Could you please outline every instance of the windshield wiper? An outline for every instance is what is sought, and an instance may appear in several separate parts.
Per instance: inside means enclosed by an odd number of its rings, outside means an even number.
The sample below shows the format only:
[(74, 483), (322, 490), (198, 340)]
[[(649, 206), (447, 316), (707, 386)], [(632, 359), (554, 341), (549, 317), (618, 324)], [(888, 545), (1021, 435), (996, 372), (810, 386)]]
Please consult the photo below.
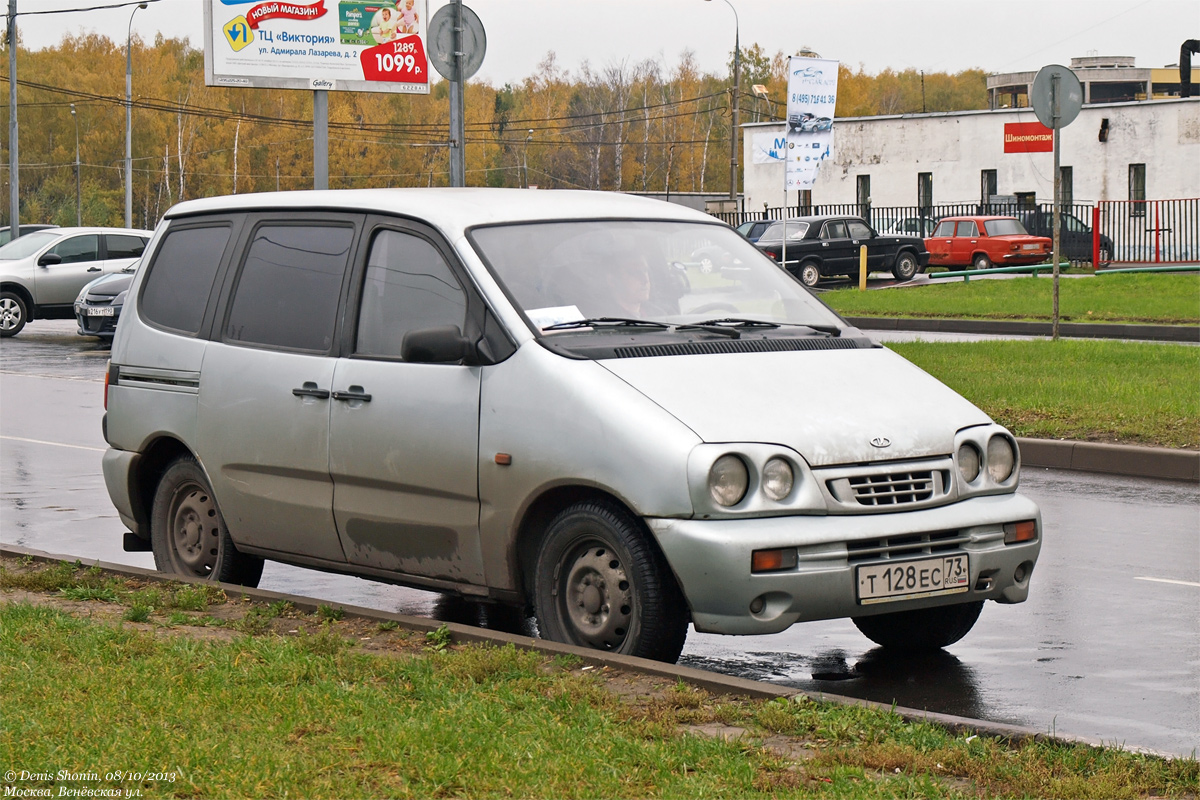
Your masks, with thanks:
[(827, 325), (812, 323), (792, 323), (792, 325), (799, 327), (805, 327), (828, 335), (832, 337), (840, 337), (842, 330), (839, 326)]
[(629, 318), (605, 317), (597, 317), (558, 323), (541, 328), (542, 331), (564, 330), (588, 327), (638, 327), (662, 330), (669, 329), (670, 326), (664, 323), (654, 321)]
[(781, 325), (773, 322), (741, 318), (718, 318), (694, 323), (695, 326), (720, 326), (734, 328), (777, 328)]

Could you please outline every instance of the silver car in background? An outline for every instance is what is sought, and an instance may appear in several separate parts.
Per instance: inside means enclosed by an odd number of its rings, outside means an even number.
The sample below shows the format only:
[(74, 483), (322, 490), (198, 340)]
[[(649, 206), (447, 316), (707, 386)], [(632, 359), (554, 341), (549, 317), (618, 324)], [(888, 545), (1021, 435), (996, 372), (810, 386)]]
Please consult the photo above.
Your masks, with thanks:
[[(410, 189), (240, 195), (184, 202), (168, 212), (133, 280), (113, 345), (107, 388), (105, 479), (133, 549), (151, 549), (160, 570), (254, 586), (266, 559), (512, 604), (536, 614), (541, 636), (593, 648), (671, 661), (679, 656), (688, 629), (741, 635), (778, 632), (799, 621), (850, 617), (867, 636), (888, 648), (925, 649), (947, 646), (969, 632), (986, 600), (1015, 604), (1026, 599), (1043, 532), (1038, 508), (1016, 492), (1020, 467), (1015, 438), (962, 397), (849, 325), (733, 230), (704, 214), (653, 200), (595, 192), (470, 189)], [(691, 256), (701, 250), (739, 268), (704, 271)]]

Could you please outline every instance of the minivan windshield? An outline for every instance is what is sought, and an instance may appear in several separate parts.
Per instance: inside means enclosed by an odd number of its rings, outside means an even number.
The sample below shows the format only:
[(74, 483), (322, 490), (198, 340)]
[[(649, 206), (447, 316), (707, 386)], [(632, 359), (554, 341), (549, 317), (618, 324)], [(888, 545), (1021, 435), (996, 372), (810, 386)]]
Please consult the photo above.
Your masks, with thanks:
[(838, 317), (797, 282), (731, 228), (718, 224), (654, 221), (590, 220), (515, 224), (475, 228), (469, 238), (491, 270), (535, 327), (542, 330), (585, 319), (618, 318), (673, 326), (731, 320), (760, 322), (778, 325), (841, 326)]
[(0, 248), (0, 260), (15, 260), (25, 258), (33, 254), (59, 237), (62, 234), (49, 232), (34, 232), (23, 235)]

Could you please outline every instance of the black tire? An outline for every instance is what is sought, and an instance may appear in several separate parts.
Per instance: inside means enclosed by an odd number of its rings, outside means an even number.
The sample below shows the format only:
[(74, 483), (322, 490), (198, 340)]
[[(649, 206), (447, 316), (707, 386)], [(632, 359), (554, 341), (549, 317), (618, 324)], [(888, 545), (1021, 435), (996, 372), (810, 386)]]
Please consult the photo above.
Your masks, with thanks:
[(1102, 244), (1099, 253), (1099, 265), (1093, 265), (1094, 268), (1100, 268), (1109, 266), (1112, 261), (1111, 245)]
[(904, 282), (911, 280), (915, 275), (919, 268), (919, 262), (916, 256), (910, 251), (905, 251), (898, 254), (892, 269), (892, 273), (897, 281)]
[(863, 634), (876, 643), (888, 649), (910, 652), (933, 651), (946, 647), (962, 639), (972, 628), (979, 616), (983, 606), (983, 600), (967, 603), (855, 618), (853, 622)]
[(810, 261), (801, 264), (797, 271), (796, 275), (802, 284), (809, 288), (814, 288), (819, 282), (821, 275), (819, 265), (815, 262)]
[(205, 474), (191, 456), (181, 456), (169, 465), (160, 480), (154, 497), (151, 520), (151, 541), (156, 567), (161, 572), (256, 587), (262, 574), (264, 562), (262, 558), (240, 553), (231, 540)]
[(15, 292), (5, 291), (0, 294), (0, 336), (5, 338), (17, 335), (23, 328), (28, 320), (28, 308), (23, 298)]
[(532, 584), (534, 605), (541, 637), (554, 641), (674, 663), (682, 650), (688, 627), (687, 605), (663, 556), (648, 538), (640, 523), (616, 502), (585, 501), (567, 507), (549, 523), (539, 547)]
[(978, 253), (973, 258), (972, 265), (973, 269), (980, 270), (991, 268), (993, 265), (989, 257), (983, 253)]

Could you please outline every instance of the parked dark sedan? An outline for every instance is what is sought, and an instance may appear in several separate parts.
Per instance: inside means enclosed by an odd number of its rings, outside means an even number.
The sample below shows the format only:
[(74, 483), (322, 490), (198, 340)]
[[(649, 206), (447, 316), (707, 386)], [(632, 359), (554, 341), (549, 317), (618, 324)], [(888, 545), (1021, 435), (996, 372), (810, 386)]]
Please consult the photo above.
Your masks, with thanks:
[[(1091, 227), (1077, 216), (1063, 211), (1061, 215), (1060, 232), (1060, 248), (1063, 258), (1074, 261), (1093, 261), (1093, 235)], [(1019, 211), (1016, 215), (1031, 235), (1053, 238), (1053, 209)], [(1112, 238), (1101, 233), (1100, 240), (1099, 267), (1111, 262), (1114, 253)]]
[(866, 245), (868, 271), (891, 271), (898, 281), (908, 281), (928, 264), (929, 254), (922, 239), (914, 236), (877, 234), (861, 217), (845, 216), (813, 216), (787, 219), (786, 265), (784, 261), (784, 222), (776, 222), (764, 232), (756, 244), (759, 249), (782, 265), (808, 287), (814, 287), (821, 278), (858, 275), (860, 246)]
[(85, 336), (94, 336), (110, 340), (115, 336), (116, 328), (127, 292), (132, 282), (139, 261), (118, 272), (105, 275), (89, 283), (81, 292), (74, 304), (74, 309), (79, 328), (78, 333)]

